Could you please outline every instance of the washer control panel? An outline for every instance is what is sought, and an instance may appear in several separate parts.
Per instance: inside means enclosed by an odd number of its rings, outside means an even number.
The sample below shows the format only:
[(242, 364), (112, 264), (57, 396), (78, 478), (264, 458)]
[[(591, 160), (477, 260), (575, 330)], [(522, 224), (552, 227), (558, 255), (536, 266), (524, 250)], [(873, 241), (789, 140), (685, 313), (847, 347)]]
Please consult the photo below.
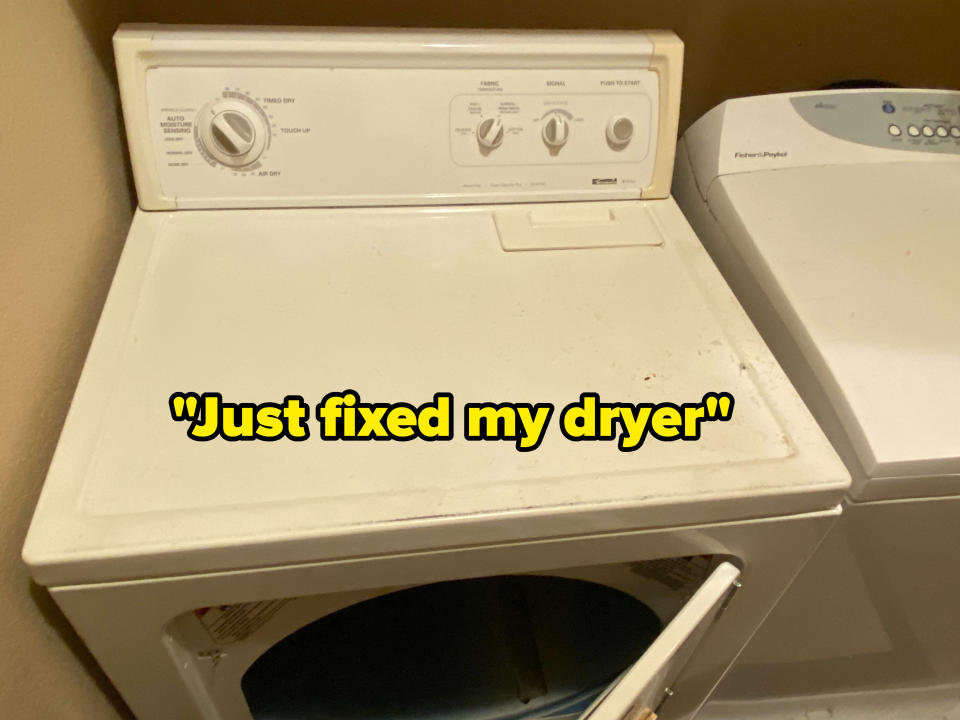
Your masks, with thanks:
[(803, 95), (791, 98), (792, 105), (801, 117), (819, 130), (840, 139), (869, 146), (932, 153), (960, 154), (960, 95), (955, 92), (921, 91), (889, 91), (880, 90), (849, 93)]
[(731, 174), (804, 167), (858, 164), (923, 163), (955, 163), (960, 161), (960, 91), (940, 91), (905, 89), (852, 89), (764, 95), (728, 100), (710, 111), (688, 128), (682, 138), (701, 193), (706, 196), (715, 178)]

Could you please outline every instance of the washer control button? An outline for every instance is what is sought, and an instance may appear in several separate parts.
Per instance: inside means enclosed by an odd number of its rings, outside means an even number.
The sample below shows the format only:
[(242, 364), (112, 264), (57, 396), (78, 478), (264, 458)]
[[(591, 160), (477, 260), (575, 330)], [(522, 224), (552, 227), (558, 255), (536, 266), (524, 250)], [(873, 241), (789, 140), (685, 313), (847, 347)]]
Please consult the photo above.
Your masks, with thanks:
[(901, 127), (895, 124), (890, 124), (888, 128), (888, 133), (892, 136), (897, 137), (901, 136), (902, 132)]
[(960, 138), (960, 127), (956, 126), (952, 126), (950, 129), (950, 135), (955, 138)]
[(922, 131), (923, 135), (926, 137), (932, 137), (934, 134), (934, 128), (928, 125), (924, 125)]
[(938, 137), (947, 137), (949, 132), (947, 126), (938, 126), (936, 129), (936, 133)]
[(912, 137), (918, 137), (920, 134), (920, 129), (915, 125), (910, 125), (907, 130), (908, 134)]

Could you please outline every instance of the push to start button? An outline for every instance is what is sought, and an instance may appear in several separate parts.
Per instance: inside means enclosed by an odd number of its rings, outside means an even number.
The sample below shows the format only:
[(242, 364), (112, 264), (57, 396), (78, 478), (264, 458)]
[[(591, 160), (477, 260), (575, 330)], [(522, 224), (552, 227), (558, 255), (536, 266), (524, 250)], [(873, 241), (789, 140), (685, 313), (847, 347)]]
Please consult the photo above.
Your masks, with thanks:
[(616, 115), (609, 119), (606, 129), (607, 140), (613, 145), (617, 147), (622, 147), (629, 143), (634, 133), (634, 125), (631, 119), (623, 115)]

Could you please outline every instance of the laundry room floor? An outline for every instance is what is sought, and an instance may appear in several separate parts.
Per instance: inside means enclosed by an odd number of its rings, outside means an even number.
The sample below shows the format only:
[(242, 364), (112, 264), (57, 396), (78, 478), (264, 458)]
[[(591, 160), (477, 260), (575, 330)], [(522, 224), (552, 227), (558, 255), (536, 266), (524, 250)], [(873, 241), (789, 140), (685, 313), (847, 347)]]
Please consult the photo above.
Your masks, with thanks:
[(896, 690), (866, 693), (862, 692), (766, 700), (742, 701), (714, 701), (707, 704), (697, 716), (697, 720), (960, 720), (960, 684), (917, 690)]

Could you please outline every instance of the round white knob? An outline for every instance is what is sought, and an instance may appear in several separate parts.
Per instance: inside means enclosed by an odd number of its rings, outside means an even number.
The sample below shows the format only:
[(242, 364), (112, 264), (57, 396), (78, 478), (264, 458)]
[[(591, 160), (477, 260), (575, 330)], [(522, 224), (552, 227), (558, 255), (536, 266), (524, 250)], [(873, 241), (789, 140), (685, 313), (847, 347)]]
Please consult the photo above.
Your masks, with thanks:
[(259, 108), (246, 101), (235, 98), (226, 98), (211, 102), (202, 108), (197, 117), (198, 138), (200, 146), (209, 159), (226, 166), (236, 168), (242, 168), (253, 165), (264, 151), (269, 141), (269, 125)]
[(614, 145), (621, 146), (628, 144), (632, 138), (634, 131), (634, 125), (631, 119), (623, 115), (618, 115), (610, 118), (606, 130), (606, 135), (609, 142)]
[(499, 147), (503, 141), (504, 134), (504, 130), (502, 122), (499, 118), (490, 117), (482, 120), (478, 125), (476, 131), (477, 140), (481, 147), (488, 149), (493, 149)]
[(569, 123), (567, 117), (560, 113), (551, 113), (545, 120), (542, 129), (542, 136), (545, 143), (552, 148), (560, 148), (566, 143), (569, 137)]
[(256, 139), (256, 131), (252, 121), (236, 110), (227, 110), (217, 114), (211, 121), (211, 136), (217, 148), (228, 155), (235, 156), (245, 155), (253, 146)]

